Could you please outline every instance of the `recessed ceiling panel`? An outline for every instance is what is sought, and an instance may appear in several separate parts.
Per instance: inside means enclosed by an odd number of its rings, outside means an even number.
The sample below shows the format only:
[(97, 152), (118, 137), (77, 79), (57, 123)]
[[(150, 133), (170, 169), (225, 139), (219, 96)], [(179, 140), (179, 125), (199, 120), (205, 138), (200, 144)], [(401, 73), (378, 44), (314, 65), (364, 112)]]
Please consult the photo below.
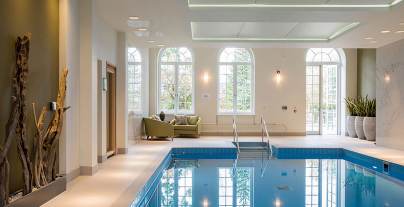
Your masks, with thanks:
[(378, 7), (382, 8), (394, 6), (404, 0), (188, 0), (189, 7), (360, 7)]
[(192, 38), (195, 40), (220, 40), (227, 41), (225, 40), (240, 41), (328, 41), (340, 35), (357, 26), (359, 23), (335, 22), (306, 22), (302, 23), (294, 22), (191, 22), (192, 34)]
[(191, 26), (192, 32), (193, 37), (200, 37), (219, 38), (227, 37), (230, 38), (236, 38), (243, 24), (243, 22), (191, 22)]
[(286, 36), (298, 23), (292, 22), (281, 23), (271, 22), (245, 22), (240, 30), (239, 36), (241, 37), (262, 38), (270, 37), (275, 38), (282, 38)]
[(330, 22), (324, 23), (314, 23), (311, 22), (307, 23), (301, 23), (297, 25), (288, 33), (287, 38), (314, 38), (312, 37), (323, 39), (327, 39), (331, 36), (336, 32), (343, 28), (348, 24), (346, 23), (328, 23)]

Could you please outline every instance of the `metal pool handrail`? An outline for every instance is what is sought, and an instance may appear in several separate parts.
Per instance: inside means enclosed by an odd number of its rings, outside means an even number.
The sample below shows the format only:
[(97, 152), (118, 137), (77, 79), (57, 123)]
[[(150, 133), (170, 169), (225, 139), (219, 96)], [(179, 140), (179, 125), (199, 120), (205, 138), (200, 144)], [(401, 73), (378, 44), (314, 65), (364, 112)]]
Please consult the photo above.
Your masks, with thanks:
[(264, 136), (266, 135), (267, 140), (267, 144), (268, 150), (270, 153), (270, 157), (274, 156), (273, 155), (272, 149), (272, 145), (271, 145), (269, 140), (270, 140), (268, 131), (267, 126), (265, 119), (264, 119), (262, 115), (261, 118), (261, 136), (262, 134), (261, 138), (262, 138), (261, 140), (263, 144), (264, 142)]
[(237, 117), (233, 116), (233, 141), (236, 145), (238, 153), (239, 151), (240, 153), (240, 149), (239, 142), (237, 129), (236, 118)]

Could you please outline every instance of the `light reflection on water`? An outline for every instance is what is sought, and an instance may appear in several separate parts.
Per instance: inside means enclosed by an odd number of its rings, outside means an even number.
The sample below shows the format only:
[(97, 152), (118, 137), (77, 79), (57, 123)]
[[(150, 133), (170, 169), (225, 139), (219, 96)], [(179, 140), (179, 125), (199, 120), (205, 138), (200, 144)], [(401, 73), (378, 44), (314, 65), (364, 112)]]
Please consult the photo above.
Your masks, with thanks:
[(394, 181), (355, 164), (342, 160), (335, 160), (304, 159), (300, 160), (239, 160), (234, 168), (234, 160), (197, 160), (185, 161), (179, 160), (175, 161), (164, 172), (159, 184), (147, 207), (168, 207), (175, 206), (214, 207), (218, 206), (229, 207), (272, 207), (393, 207), (399, 207), (404, 206), (404, 186), (402, 182)]

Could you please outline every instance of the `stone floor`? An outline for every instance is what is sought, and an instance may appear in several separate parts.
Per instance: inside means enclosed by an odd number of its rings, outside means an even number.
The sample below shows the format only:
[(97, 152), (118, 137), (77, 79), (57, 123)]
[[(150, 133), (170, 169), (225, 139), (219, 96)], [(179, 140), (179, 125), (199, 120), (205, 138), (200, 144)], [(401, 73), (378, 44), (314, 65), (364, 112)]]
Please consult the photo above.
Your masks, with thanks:
[[(131, 145), (128, 154), (115, 156), (109, 159), (100, 166), (98, 172), (92, 176), (80, 176), (68, 184), (68, 190), (47, 203), (42, 207), (111, 207), (128, 207), (138, 191), (145, 183), (168, 152), (173, 147), (233, 147), (232, 142), (232, 137), (203, 137), (198, 139), (178, 138), (172, 142), (167, 140), (145, 141), (140, 141)], [(374, 143), (345, 137), (331, 136), (309, 136), (305, 137), (271, 137), (270, 143), (278, 147), (299, 147), (322, 148), (336, 147), (343, 148), (396, 163), (404, 165), (404, 151), (392, 149), (376, 146)], [(240, 141), (260, 141), (261, 137), (240, 137)]]

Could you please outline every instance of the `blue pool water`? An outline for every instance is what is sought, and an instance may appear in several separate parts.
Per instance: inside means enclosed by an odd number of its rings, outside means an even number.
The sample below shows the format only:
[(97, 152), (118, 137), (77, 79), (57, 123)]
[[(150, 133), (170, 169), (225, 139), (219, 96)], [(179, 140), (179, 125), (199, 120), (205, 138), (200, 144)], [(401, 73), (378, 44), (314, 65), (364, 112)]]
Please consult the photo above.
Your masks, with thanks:
[[(404, 182), (375, 171), (371, 168), (366, 168), (342, 159), (267, 159), (261, 158), (247, 158), (243, 160), (227, 159), (166, 159), (162, 169), (153, 176), (157, 182), (151, 182), (147, 191), (148, 196), (138, 197), (132, 206), (165, 207), (172, 206), (217, 207), (222, 206), (253, 207), (374, 207), (404, 207)], [(146, 199), (139, 205), (140, 199)]]

